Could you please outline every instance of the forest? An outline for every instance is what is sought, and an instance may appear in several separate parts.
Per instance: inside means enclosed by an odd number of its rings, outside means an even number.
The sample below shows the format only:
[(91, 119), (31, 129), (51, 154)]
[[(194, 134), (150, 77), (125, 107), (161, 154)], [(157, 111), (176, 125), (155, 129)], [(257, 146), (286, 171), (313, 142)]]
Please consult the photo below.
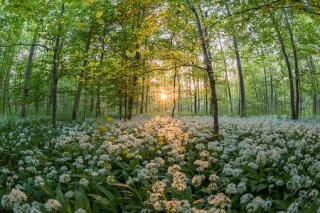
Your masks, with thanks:
[(320, 183), (320, 74), (320, 0), (0, 0), (0, 130), (0, 212), (199, 212), (320, 212), (320, 196), (317, 187)]

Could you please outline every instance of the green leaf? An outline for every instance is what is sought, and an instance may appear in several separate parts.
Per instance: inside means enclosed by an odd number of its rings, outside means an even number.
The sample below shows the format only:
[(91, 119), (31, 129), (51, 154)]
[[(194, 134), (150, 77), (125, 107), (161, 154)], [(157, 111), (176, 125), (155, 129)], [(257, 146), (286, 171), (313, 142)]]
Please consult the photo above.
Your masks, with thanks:
[(100, 11), (96, 12), (96, 17), (97, 19), (101, 17), (102, 16), (104, 12), (103, 11)]
[(71, 213), (72, 211), (68, 200), (64, 195), (61, 190), (60, 184), (59, 184), (56, 189), (56, 199), (61, 203), (61, 207), (60, 212), (63, 213)]
[(126, 51), (126, 56), (129, 58), (134, 58), (135, 57), (137, 52), (135, 50), (131, 52), (127, 50)]
[(258, 192), (268, 187), (267, 186), (266, 184), (260, 184), (257, 186), (257, 190), (256, 188), (257, 192)]
[(85, 209), (88, 213), (92, 213), (90, 205), (90, 203), (87, 197), (84, 193), (85, 192), (81, 189), (75, 191), (75, 205), (74, 209), (76, 210), (80, 208)]
[(84, 4), (87, 5), (93, 4), (92, 3), (96, 0), (84, 0)]

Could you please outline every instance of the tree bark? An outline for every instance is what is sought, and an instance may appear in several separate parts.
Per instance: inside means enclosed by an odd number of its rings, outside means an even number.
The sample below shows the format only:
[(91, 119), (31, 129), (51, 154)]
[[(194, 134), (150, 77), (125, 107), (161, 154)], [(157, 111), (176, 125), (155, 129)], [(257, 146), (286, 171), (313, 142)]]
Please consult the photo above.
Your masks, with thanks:
[(317, 82), (315, 76), (316, 69), (315, 66), (314, 61), (312, 55), (310, 55), (309, 58), (310, 75), (311, 79), (312, 89), (312, 95), (311, 93), (312, 99), (312, 112), (313, 116), (316, 116), (317, 112), (317, 107), (318, 109), (317, 102), (317, 95), (318, 97), (317, 90)]
[(281, 48), (287, 68), (289, 80), (290, 90), (290, 100), (291, 118), (294, 120), (298, 118), (296, 116), (295, 99), (294, 80), (291, 66), (288, 55), (286, 49), (284, 41), (279, 28), (273, 16), (274, 15), (271, 15), (271, 19), (274, 25)]
[(271, 63), (270, 63), (268, 51), (266, 49), (266, 55), (268, 63), (269, 74), (270, 78), (269, 76), (270, 84), (270, 105), (269, 110), (270, 108), (270, 114), (274, 114), (275, 112), (275, 107), (274, 92), (273, 77), (273, 73)]
[(175, 66), (175, 70), (173, 80), (173, 106), (172, 110), (171, 117), (174, 118), (176, 106), (176, 81), (177, 73), (177, 69)]
[(27, 65), (25, 73), (25, 78), (22, 96), (21, 111), (20, 113), (22, 117), (26, 117), (27, 115), (27, 104), (29, 96), (29, 91), (30, 81), (32, 69), (32, 63), (35, 50), (35, 45), (37, 41), (39, 27), (37, 26), (34, 32), (30, 48), (30, 50)]
[(296, 43), (294, 39), (294, 35), (292, 27), (289, 21), (289, 18), (283, 6), (282, 9), (282, 10), (285, 16), (285, 18), (289, 34), (292, 48), (293, 54), (294, 64), (295, 70), (294, 68), (295, 78), (295, 119), (298, 119), (299, 117), (301, 101), (300, 96), (300, 79), (299, 62), (297, 50)]
[(264, 100), (265, 110), (268, 115), (269, 112), (269, 101), (268, 88), (267, 75), (265, 61), (262, 48), (261, 49), (261, 55), (263, 67), (264, 79)]
[(8, 68), (6, 74), (5, 83), (4, 81), (3, 98), (3, 114), (5, 114), (7, 106), (8, 108), (10, 113), (11, 113), (10, 96), (10, 83), (11, 69), (12, 63)]
[(191, 5), (190, 0), (187, 0), (188, 5), (195, 17), (198, 31), (198, 35), (201, 42), (201, 46), (203, 53), (205, 67), (208, 77), (210, 85), (212, 102), (213, 112), (213, 118), (214, 122), (213, 125), (213, 140), (214, 140), (218, 139), (219, 130), (218, 115), (218, 101), (216, 91), (216, 83), (214, 77), (210, 51), (209, 43), (208, 38), (204, 36), (201, 22), (197, 12), (194, 6)]
[(143, 77), (142, 82), (141, 94), (140, 109), (140, 114), (143, 114), (144, 103), (145, 95), (145, 77)]
[[(58, 51), (62, 49), (62, 44), (60, 44), (60, 38), (62, 29), (62, 25), (63, 24), (59, 23), (58, 30), (58, 34), (55, 39), (55, 45), (53, 51), (53, 59), (52, 78), (51, 92), (52, 96), (52, 113), (51, 111), (52, 119), (52, 124), (53, 128), (56, 128), (57, 112), (57, 101), (58, 83), (58, 79), (59, 59), (59, 54), (61, 53)], [(60, 18), (63, 17), (64, 11), (64, 3), (61, 4)]]
[(233, 111), (232, 102), (232, 98), (229, 79), (228, 74), (228, 72), (226, 60), (220, 37), (220, 36), (219, 34), (218, 40), (221, 52), (222, 52), (223, 61), (225, 73), (225, 79), (227, 87), (227, 91), (229, 102), (230, 112), (232, 115)]
[[(73, 108), (72, 115), (72, 120), (78, 119), (77, 118), (79, 107), (82, 90), (83, 83), (80, 78), (80, 81), (78, 83), (76, 93), (75, 95)], [(84, 54), (85, 58), (83, 62), (83, 66), (81, 67), (85, 68), (86, 67), (88, 63), (88, 58), (87, 60), (88, 55), (88, 51), (90, 46), (91, 38), (93, 30), (93, 26), (92, 25), (88, 33), (88, 35), (86, 41), (84, 52)], [(83, 75), (85, 74), (81, 70), (80, 77), (84, 77)]]

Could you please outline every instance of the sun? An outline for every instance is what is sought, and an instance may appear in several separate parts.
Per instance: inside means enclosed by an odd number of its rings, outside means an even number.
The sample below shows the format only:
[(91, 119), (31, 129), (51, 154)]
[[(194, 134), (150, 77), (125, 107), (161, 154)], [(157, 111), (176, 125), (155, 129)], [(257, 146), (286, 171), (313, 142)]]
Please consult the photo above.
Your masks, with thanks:
[(168, 96), (164, 93), (160, 93), (162, 94), (160, 95), (162, 100), (165, 100), (167, 97)]

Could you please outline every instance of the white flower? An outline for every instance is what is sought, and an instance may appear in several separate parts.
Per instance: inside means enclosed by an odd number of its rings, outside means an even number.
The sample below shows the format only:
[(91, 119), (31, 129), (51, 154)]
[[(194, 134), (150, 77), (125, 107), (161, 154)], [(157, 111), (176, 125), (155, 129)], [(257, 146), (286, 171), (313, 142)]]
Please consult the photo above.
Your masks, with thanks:
[(249, 193), (242, 195), (241, 199), (240, 197), (240, 202), (241, 204), (248, 203), (253, 197), (253, 195)]
[(65, 197), (69, 199), (73, 197), (74, 196), (74, 192), (72, 191), (68, 191), (65, 193)]
[(246, 183), (244, 182), (240, 182), (237, 186), (237, 193), (241, 194), (245, 192), (247, 190), (246, 185)]
[(87, 211), (81, 208), (77, 209), (74, 213), (87, 213)]
[(6, 208), (13, 208), (15, 204), (16, 205), (20, 205), (26, 201), (27, 199), (27, 195), (22, 191), (18, 189), (12, 189), (12, 191), (7, 195), (5, 195), (3, 196), (1, 202), (3, 207), (4, 206)]
[(237, 186), (233, 183), (231, 183), (227, 185), (226, 189), (226, 193), (229, 194), (236, 194), (237, 192)]
[(68, 174), (61, 174), (59, 177), (59, 181), (62, 183), (66, 183), (70, 182), (71, 178)]
[(36, 176), (34, 182), (35, 182), (35, 186), (41, 186), (45, 184), (44, 181), (44, 179), (40, 176)]
[(44, 205), (47, 211), (50, 212), (56, 212), (60, 209), (61, 205), (60, 202), (54, 199), (49, 199)]
[(87, 179), (83, 178), (79, 180), (79, 184), (86, 187), (89, 183), (89, 181)]

